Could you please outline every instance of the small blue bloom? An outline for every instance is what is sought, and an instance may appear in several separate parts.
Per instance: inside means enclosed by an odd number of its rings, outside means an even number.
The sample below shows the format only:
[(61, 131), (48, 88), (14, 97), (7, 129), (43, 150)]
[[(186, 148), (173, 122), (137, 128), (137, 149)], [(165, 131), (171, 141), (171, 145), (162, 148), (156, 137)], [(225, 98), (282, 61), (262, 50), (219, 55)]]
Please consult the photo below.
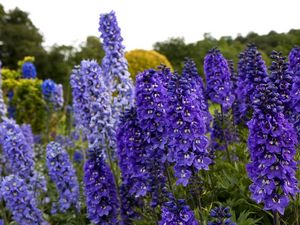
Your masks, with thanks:
[(33, 63), (31, 62), (25, 62), (22, 66), (22, 78), (27, 79), (35, 79), (37, 75), (36, 69)]

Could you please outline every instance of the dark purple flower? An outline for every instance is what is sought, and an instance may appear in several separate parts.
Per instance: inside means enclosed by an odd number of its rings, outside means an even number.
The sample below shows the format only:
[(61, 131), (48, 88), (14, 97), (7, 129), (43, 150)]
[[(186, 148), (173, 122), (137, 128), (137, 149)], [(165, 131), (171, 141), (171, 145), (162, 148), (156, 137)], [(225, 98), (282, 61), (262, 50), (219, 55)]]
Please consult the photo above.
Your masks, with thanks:
[(297, 167), (294, 157), (296, 152), (295, 146), (297, 142), (296, 139), (296, 134), (293, 127), (283, 115), (283, 104), (274, 84), (270, 82), (267, 77), (257, 86), (252, 99), (253, 103), (254, 113), (252, 120), (248, 122), (249, 131), (248, 146), (250, 153), (251, 162), (247, 166), (247, 171), (249, 176), (253, 183), (249, 186), (252, 193), (252, 199), (259, 203), (264, 203), (264, 209), (284, 214), (284, 210), (287, 206), (289, 202), (289, 196), (294, 196), (298, 191), (298, 184), (295, 176)]
[(79, 150), (76, 150), (73, 155), (73, 161), (77, 163), (81, 163), (83, 161), (84, 157), (83, 156), (83, 152)]
[(35, 79), (37, 75), (36, 69), (33, 63), (31, 62), (25, 62), (22, 66), (22, 78), (27, 79)]
[(245, 51), (241, 53), (239, 57), (238, 70), (238, 75), (237, 88), (235, 92), (237, 99), (237, 103), (239, 115), (236, 111), (235, 121), (238, 123), (243, 123), (243, 121), (249, 121), (251, 117), (253, 111), (252, 106), (251, 96), (253, 96), (254, 91), (257, 85), (262, 82), (263, 79), (268, 76), (267, 68), (263, 59), (260, 53), (255, 45), (250, 44)]
[(117, 197), (116, 186), (112, 173), (102, 157), (100, 156), (96, 157), (95, 155), (86, 161), (84, 168), (84, 188), (86, 199), (87, 210), (88, 218), (94, 223), (98, 225), (106, 225), (119, 224), (118, 218), (119, 204)]
[(187, 185), (193, 172), (196, 172), (202, 169), (207, 170), (209, 165), (211, 162), (210, 155), (207, 148), (208, 146), (208, 138), (204, 135), (206, 131), (206, 121), (205, 121), (198, 103), (199, 103), (196, 92), (192, 91), (192, 84), (183, 76), (179, 76), (178, 74), (174, 73), (169, 83), (168, 94), (168, 101), (166, 106), (167, 114), (168, 128), (167, 132), (169, 139), (169, 150), (168, 159), (170, 163), (174, 162), (175, 164), (174, 168), (177, 179), (177, 184)]
[(0, 114), (1, 118), (6, 117), (7, 111), (7, 107), (5, 103), (3, 98), (2, 83), (2, 77), (1, 68), (2, 64), (0, 60)]
[(79, 197), (80, 197), (78, 180), (77, 179), (76, 173), (70, 161), (69, 156), (59, 143), (54, 142), (50, 142), (47, 146), (46, 151), (46, 163), (48, 168), (48, 172), (51, 179), (56, 185), (57, 190), (59, 194), (59, 201), (58, 205), (53, 205), (53, 212), (56, 212), (58, 210), (64, 213), (65, 212), (72, 207), (75, 207), (79, 212), (80, 206)]
[(201, 77), (198, 72), (195, 62), (192, 60), (187, 58), (185, 61), (184, 67), (181, 75), (187, 79), (191, 86), (191, 91), (195, 93), (194, 94), (198, 101), (198, 106), (202, 113), (202, 115), (205, 121), (206, 127), (206, 128), (207, 133), (210, 129), (210, 123), (212, 119), (212, 117), (209, 111), (209, 108), (207, 100), (204, 93), (205, 92), (204, 87), (203, 81)]
[(230, 218), (231, 218), (230, 208), (229, 207), (219, 206), (220, 207), (216, 207), (212, 209), (211, 208), (210, 215), (213, 219), (213, 221), (208, 222), (208, 225), (236, 225), (236, 223), (232, 222)]
[(229, 110), (234, 101), (234, 96), (232, 93), (232, 83), (230, 77), (230, 72), (227, 61), (220, 52), (220, 51), (214, 48), (215, 49), (210, 50), (208, 54), (205, 56), (204, 63), (204, 69), (206, 77), (206, 93), (209, 99), (213, 102), (219, 103), (225, 111)]
[(16, 175), (11, 175), (4, 178), (1, 183), (1, 195), (5, 202), (7, 207), (13, 215), (13, 219), (20, 225), (48, 225), (48, 223), (44, 220), (42, 216), (42, 212), (37, 208), (37, 203), (32, 191), (30, 191), (25, 181)]
[(162, 208), (161, 221), (159, 221), (159, 225), (178, 225), (176, 224), (185, 225), (199, 225), (199, 224), (195, 217), (193, 212), (188, 205), (186, 205), (185, 201), (181, 199), (177, 200), (176, 199), (172, 199), (172, 200), (163, 204)]

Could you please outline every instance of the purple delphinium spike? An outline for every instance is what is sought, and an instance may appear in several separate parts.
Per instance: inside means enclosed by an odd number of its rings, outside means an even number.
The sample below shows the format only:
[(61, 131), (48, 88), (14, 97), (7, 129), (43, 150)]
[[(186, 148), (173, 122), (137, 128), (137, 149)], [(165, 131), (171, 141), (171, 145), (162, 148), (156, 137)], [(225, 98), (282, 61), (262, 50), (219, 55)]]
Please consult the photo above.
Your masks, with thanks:
[(7, 107), (5, 103), (3, 98), (2, 83), (2, 75), (1, 70), (2, 66), (1, 68), (2, 64), (0, 60), (0, 116), (1, 118), (5, 118), (7, 113)]
[(123, 39), (121, 36), (120, 29), (116, 17), (115, 12), (112, 12), (105, 14), (100, 15), (99, 30), (101, 33), (101, 37), (103, 41), (103, 48), (105, 52), (105, 55), (102, 61), (102, 66), (104, 74), (104, 78), (112, 93), (117, 93), (113, 98), (112, 108), (114, 119), (115, 117), (116, 121), (120, 113), (132, 105), (134, 96), (133, 85), (130, 75), (128, 71), (128, 63), (125, 57), (125, 48), (122, 43)]
[(118, 218), (119, 204), (117, 197), (116, 186), (113, 176), (109, 168), (105, 162), (102, 156), (92, 155), (86, 162), (84, 169), (84, 188), (86, 199), (88, 218), (94, 223), (98, 225), (104, 225), (119, 224)]
[(4, 178), (1, 183), (1, 197), (5, 200), (6, 206), (12, 214), (14, 219), (18, 224), (23, 225), (34, 225), (38, 224), (43, 225), (49, 225), (42, 217), (42, 212), (37, 208), (37, 204), (32, 192), (28, 189), (26, 182), (17, 175), (11, 175)]
[(188, 205), (186, 205), (185, 200), (181, 199), (177, 200), (173, 198), (169, 201), (164, 203), (162, 207), (161, 220), (160, 222), (159, 220), (159, 225), (169, 225), (173, 224), (188, 225), (199, 225), (199, 224), (195, 217), (193, 210), (192, 211)]
[(272, 51), (271, 55), (272, 63), (272, 64), (269, 69), (270, 71), (270, 79), (274, 84), (276, 87), (279, 94), (279, 98), (282, 103), (283, 103), (284, 109), (283, 114), (287, 117), (285, 118), (289, 118), (291, 114), (291, 97), (290, 93), (292, 88), (293, 79), (292, 81), (292, 71), (289, 70), (289, 63), (286, 61), (286, 57), (282, 56), (281, 52)]
[(34, 146), (34, 138), (31, 126), (30, 124), (22, 124), (20, 127), (27, 142), (31, 147), (32, 149)]
[(296, 130), (298, 138), (298, 143), (300, 140), (300, 90), (300, 47), (296, 47), (291, 50), (291, 51), (289, 55), (289, 69), (292, 73), (293, 78), (293, 82), (290, 94), (291, 100), (291, 107), (292, 111), (291, 115), (290, 120), (293, 124)]
[(146, 152), (143, 147), (142, 136), (143, 132), (139, 125), (137, 118), (136, 108), (132, 108), (126, 111), (121, 115), (119, 124), (117, 132), (117, 141), (119, 166), (121, 170), (122, 176), (122, 182), (120, 190), (121, 199), (121, 210), (122, 222), (125, 224), (131, 224), (131, 219), (137, 218), (138, 214), (134, 211), (134, 207), (140, 206), (139, 196), (144, 196), (147, 192), (148, 173), (146, 172), (145, 167), (147, 159), (146, 157)]
[(136, 82), (136, 97), (137, 117), (140, 127), (143, 131), (143, 146), (146, 152), (145, 156), (147, 159), (145, 167), (145, 173), (148, 173), (148, 181), (149, 183), (147, 189), (152, 196), (152, 206), (157, 206), (159, 199), (159, 194), (165, 183), (164, 169), (164, 163), (166, 159), (165, 144), (167, 143), (166, 124), (166, 110), (165, 112), (167, 92), (160, 77), (160, 73), (152, 69), (149, 69), (137, 75)]
[(230, 212), (230, 208), (229, 207), (219, 206), (220, 207), (216, 207), (212, 209), (211, 208), (210, 215), (213, 219), (213, 221), (208, 222), (208, 225), (223, 225), (221, 224), (228, 225), (235, 225), (237, 224), (231, 221), (231, 216), (232, 216)]
[(50, 142), (47, 146), (46, 151), (46, 163), (48, 170), (49, 175), (51, 179), (56, 185), (57, 190), (59, 194), (59, 201), (58, 205), (53, 205), (53, 212), (59, 211), (63, 213), (72, 207), (75, 207), (78, 212), (80, 208), (79, 197), (80, 195), (79, 190), (79, 186), (75, 170), (74, 169), (69, 158), (69, 156), (59, 143), (54, 142)]
[(206, 126), (205, 121), (198, 103), (198, 98), (195, 92), (192, 91), (192, 86), (185, 77), (179, 75), (174, 73), (169, 83), (168, 94), (168, 101), (166, 109), (167, 110), (168, 126), (167, 133), (169, 137), (169, 151), (168, 160), (175, 163), (174, 169), (175, 171), (175, 175), (178, 179), (176, 183), (179, 184), (187, 185), (192, 174), (202, 169), (207, 170), (212, 161), (211, 161), (209, 152), (207, 148), (208, 146), (208, 138), (204, 135), (206, 131)]
[(261, 53), (258, 51), (256, 46), (252, 44), (248, 45), (246, 50), (239, 55), (238, 72), (238, 77), (236, 93), (239, 116), (234, 118), (237, 123), (241, 123), (249, 121), (251, 117), (253, 109), (252, 108), (251, 98), (256, 87), (264, 78), (268, 76), (266, 64), (262, 58)]
[(264, 203), (264, 209), (283, 214), (290, 201), (289, 196), (294, 196), (298, 193), (297, 180), (295, 176), (297, 165), (294, 159), (296, 151), (295, 147), (296, 143), (296, 134), (293, 127), (284, 116), (282, 112), (284, 108), (276, 87), (271, 83), (267, 77), (257, 86), (252, 99), (254, 111), (254, 114), (251, 121), (248, 122), (249, 131), (248, 146), (250, 153), (251, 162), (247, 166), (247, 171), (249, 176), (253, 183), (249, 186), (252, 193), (252, 199), (259, 203)]
[(27, 79), (35, 79), (37, 75), (36, 69), (33, 63), (31, 62), (25, 62), (22, 66), (22, 78)]
[(234, 101), (234, 96), (232, 93), (232, 83), (230, 77), (230, 72), (227, 61), (223, 56), (220, 51), (214, 48), (214, 49), (210, 50), (208, 54), (205, 56), (204, 63), (204, 70), (206, 77), (206, 94), (211, 101), (219, 104), (223, 107), (224, 111), (228, 111), (231, 107)]
[(85, 95), (85, 83), (84, 74), (81, 73), (80, 66), (75, 66), (70, 77), (70, 84), (72, 88), (72, 96), (73, 101), (72, 103), (74, 111), (75, 124), (78, 130), (79, 129), (83, 129), (85, 134), (86, 133), (85, 129), (87, 129), (89, 124), (90, 116), (90, 110), (88, 106), (88, 96)]
[(62, 108), (64, 103), (63, 92), (63, 88), (62, 84), (55, 84), (55, 88), (51, 98), (51, 102), (53, 105), (55, 110), (61, 109)]
[(22, 178), (28, 180), (33, 175), (34, 169), (34, 151), (27, 142), (23, 133), (21, 129), (14, 120), (7, 119), (1, 123), (0, 133), (3, 152), (6, 156), (9, 161), (10, 167), (12, 173), (18, 175)]
[(204, 91), (205, 93), (203, 81), (197, 70), (197, 68), (195, 62), (191, 59), (186, 58), (184, 66), (182, 73), (182, 76), (186, 78), (190, 84), (191, 86), (191, 91), (194, 92), (195, 96), (196, 97), (198, 101), (198, 105), (201, 111), (205, 121), (206, 127), (206, 131), (207, 133), (210, 129), (210, 125), (212, 118), (211, 113), (210, 115), (207, 99), (205, 98)]

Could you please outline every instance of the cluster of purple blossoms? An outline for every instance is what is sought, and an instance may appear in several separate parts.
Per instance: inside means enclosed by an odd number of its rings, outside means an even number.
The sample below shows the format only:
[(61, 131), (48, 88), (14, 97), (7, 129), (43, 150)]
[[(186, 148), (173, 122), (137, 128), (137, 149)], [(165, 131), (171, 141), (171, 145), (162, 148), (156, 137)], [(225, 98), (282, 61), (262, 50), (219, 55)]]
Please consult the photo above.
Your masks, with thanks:
[(21, 129), (14, 120), (7, 119), (1, 123), (0, 132), (1, 141), (3, 152), (6, 157), (9, 161), (10, 168), (12, 173), (18, 175), (22, 178), (28, 180), (33, 175), (35, 163), (34, 162), (34, 152), (28, 143)]
[(290, 201), (289, 196), (294, 196), (298, 193), (297, 180), (295, 176), (297, 167), (294, 157), (296, 152), (295, 146), (297, 142), (296, 138), (296, 134), (293, 127), (284, 116), (282, 112), (284, 108), (276, 87), (270, 82), (268, 78), (265, 78), (260, 85), (257, 86), (252, 100), (253, 102), (254, 114), (251, 121), (248, 122), (249, 132), (248, 145), (250, 153), (251, 162), (247, 166), (247, 171), (249, 176), (253, 183), (249, 186), (252, 193), (252, 199), (259, 203), (264, 202), (264, 210), (270, 210), (283, 214)]
[(146, 161), (145, 155), (146, 155), (145, 149), (143, 147), (142, 136), (143, 132), (138, 123), (137, 117), (136, 108), (131, 108), (130, 110), (126, 110), (120, 117), (120, 121), (117, 132), (117, 141), (119, 166), (121, 170), (122, 178), (122, 182), (120, 190), (121, 200), (121, 210), (122, 222), (125, 224), (130, 224), (130, 220), (138, 217), (138, 214), (134, 211), (134, 207), (140, 206), (139, 196), (144, 196), (147, 192), (147, 179), (148, 175), (145, 169)]
[(103, 48), (105, 52), (105, 56), (102, 61), (102, 67), (104, 75), (104, 78), (112, 93), (117, 93), (112, 100), (112, 109), (114, 118), (117, 119), (120, 113), (126, 109), (130, 108), (133, 102), (134, 94), (133, 83), (130, 77), (128, 70), (128, 63), (125, 57), (125, 48), (122, 43), (123, 39), (120, 32), (116, 17), (115, 12), (112, 12), (105, 14), (100, 15), (99, 30), (101, 33), (101, 37), (103, 40)]
[(293, 82), (292, 71), (289, 70), (289, 64), (286, 60), (286, 57), (283, 57), (281, 52), (279, 52), (273, 51), (271, 54), (272, 64), (269, 69), (270, 71), (270, 79), (276, 87), (279, 94), (279, 98), (281, 102), (282, 102), (284, 107), (284, 111), (283, 112), (286, 117), (289, 118), (291, 114), (291, 96), (290, 94), (292, 87)]
[(205, 97), (204, 92), (205, 92), (204, 87), (203, 81), (197, 70), (197, 69), (196, 65), (194, 61), (190, 59), (186, 59), (182, 73), (182, 76), (190, 83), (191, 87), (191, 91), (194, 92), (196, 99), (197, 97), (199, 109), (201, 110), (202, 118), (203, 116), (206, 126), (206, 131), (207, 133), (210, 129), (210, 125), (212, 118), (212, 117), (209, 111), (209, 108), (207, 100)]
[(98, 225), (105, 225), (118, 224), (119, 203), (117, 197), (116, 185), (112, 174), (108, 166), (102, 156), (92, 155), (86, 162), (84, 169), (84, 187), (86, 199), (87, 210), (88, 218), (94, 223)]
[[(75, 124), (77, 129), (81, 129), (84, 130), (88, 128), (90, 117), (90, 111), (88, 105), (88, 100), (86, 95), (85, 94), (85, 81), (84, 76), (81, 72), (80, 66), (75, 66), (70, 77), (70, 84), (72, 88), (72, 100), (73, 100), (72, 104), (74, 112)], [(85, 130), (84, 133), (86, 133)]]
[(143, 131), (143, 146), (146, 154), (143, 156), (149, 160), (145, 161), (145, 172), (148, 176), (148, 185), (147, 189), (152, 196), (152, 206), (154, 207), (158, 204), (160, 191), (163, 187), (165, 183), (164, 171), (165, 169), (164, 163), (166, 160), (166, 155), (165, 146), (167, 142), (166, 125), (166, 110), (165, 112), (167, 91), (163, 84), (161, 77), (161, 71), (158, 72), (152, 69), (149, 69), (137, 75), (136, 82), (136, 97), (137, 117), (140, 127)]
[(46, 163), (48, 170), (49, 175), (51, 179), (56, 185), (57, 190), (59, 194), (59, 202), (58, 206), (54, 205), (52, 212), (54, 213), (58, 210), (63, 213), (72, 207), (75, 207), (78, 212), (80, 208), (79, 197), (80, 195), (79, 190), (79, 186), (75, 171), (72, 165), (67, 152), (62, 147), (59, 143), (54, 142), (50, 142), (47, 146), (46, 151)]
[(32, 192), (28, 189), (26, 181), (15, 175), (11, 175), (4, 178), (1, 183), (1, 197), (5, 200), (7, 209), (9, 209), (13, 216), (13, 218), (18, 224), (23, 225), (49, 225), (42, 217), (42, 212), (37, 208), (37, 204)]
[(206, 94), (209, 99), (213, 102), (219, 103), (222, 107), (225, 112), (229, 110), (233, 103), (235, 98), (232, 92), (232, 83), (230, 77), (230, 72), (227, 61), (223, 56), (220, 51), (214, 48), (214, 49), (210, 50), (208, 54), (205, 56), (204, 63), (204, 69), (206, 77)]
[(2, 77), (1, 68), (2, 64), (0, 60), (0, 117), (2, 118), (6, 117), (7, 112), (7, 108), (3, 98), (2, 83)]
[(268, 76), (267, 68), (263, 59), (260, 53), (255, 45), (250, 44), (245, 51), (241, 53), (239, 57), (238, 70), (238, 76), (237, 87), (235, 92), (237, 100), (238, 112), (234, 114), (240, 114), (235, 116), (235, 120), (237, 123), (241, 123), (244, 121), (249, 121), (251, 117), (252, 110), (252, 106), (251, 97), (257, 85), (262, 82), (263, 79)]
[(291, 104), (290, 106), (292, 110), (290, 121), (293, 123), (297, 133), (298, 139), (299, 142), (300, 138), (300, 90), (299, 92), (300, 86), (300, 47), (296, 47), (291, 50), (291, 51), (289, 55), (289, 69), (292, 73), (293, 78), (293, 82), (290, 94), (291, 100)]
[(22, 78), (27, 79), (35, 79), (37, 75), (37, 72), (35, 67), (33, 63), (31, 62), (25, 62), (22, 66)]
[(50, 79), (45, 79), (47, 80), (43, 81), (42, 86), (41, 84), (42, 92), (43, 96), (46, 101), (52, 104), (55, 110), (62, 108), (63, 106), (64, 101), (63, 96), (63, 88), (61, 84), (57, 84), (53, 81)]
[(172, 200), (163, 204), (162, 208), (161, 221), (159, 221), (159, 225), (169, 225), (173, 224), (188, 225), (199, 225), (199, 224), (195, 217), (193, 210), (192, 211), (188, 205), (186, 205), (185, 200), (181, 199), (177, 200), (176, 199), (172, 199)]
[(198, 97), (194, 91), (192, 91), (192, 86), (188, 80), (183, 76), (179, 76), (178, 74), (174, 73), (169, 83), (168, 94), (167, 112), (168, 124), (168, 128), (167, 132), (169, 137), (169, 147), (168, 160), (175, 163), (174, 169), (175, 171), (175, 175), (178, 179), (177, 184), (187, 185), (192, 175), (202, 169), (207, 170), (212, 161), (208, 149), (208, 138), (204, 135), (206, 131), (206, 125), (202, 115), (202, 112), (199, 106)]
[(20, 127), (27, 142), (31, 147), (32, 148), (34, 148), (34, 137), (31, 126), (30, 124), (22, 124)]
[(213, 219), (214, 217), (214, 221), (212, 221), (208, 222), (208, 225), (236, 225), (236, 223), (232, 222), (231, 217), (232, 216), (230, 212), (230, 208), (229, 207), (219, 206), (220, 207), (216, 207), (212, 209), (211, 208), (210, 215)]

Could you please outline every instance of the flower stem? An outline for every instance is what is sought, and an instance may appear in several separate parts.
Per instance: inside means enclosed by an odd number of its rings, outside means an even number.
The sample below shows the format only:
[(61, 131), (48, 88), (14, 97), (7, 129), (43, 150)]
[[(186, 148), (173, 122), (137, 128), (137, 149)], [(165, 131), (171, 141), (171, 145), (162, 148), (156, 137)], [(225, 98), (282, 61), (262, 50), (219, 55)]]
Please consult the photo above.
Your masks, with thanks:
[(221, 109), (222, 121), (222, 130), (225, 143), (225, 147), (226, 151), (227, 159), (229, 163), (233, 163), (231, 161), (230, 154), (228, 146), (228, 144), (226, 136), (224, 129), (225, 125), (224, 116), (224, 111), (222, 105), (220, 105)]
[(278, 212), (274, 211), (273, 212), (273, 225), (280, 225), (280, 218)]

